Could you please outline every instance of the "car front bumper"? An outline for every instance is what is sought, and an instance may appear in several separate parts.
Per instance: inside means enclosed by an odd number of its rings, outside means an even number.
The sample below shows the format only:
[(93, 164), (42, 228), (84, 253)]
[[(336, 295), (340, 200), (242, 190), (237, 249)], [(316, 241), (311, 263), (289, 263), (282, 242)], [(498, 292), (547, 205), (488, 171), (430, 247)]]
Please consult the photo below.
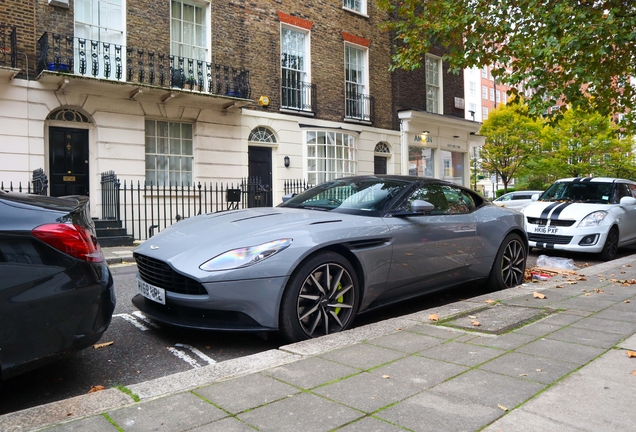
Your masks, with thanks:
[[(528, 243), (530, 247), (588, 253), (599, 253), (602, 251), (609, 232), (609, 226), (597, 226), (581, 228), (579, 227), (559, 227), (558, 233), (542, 233), (536, 231), (545, 228), (538, 225), (527, 223), (526, 228), (528, 236)], [(594, 241), (586, 241), (592, 239)]]
[(238, 331), (274, 331), (278, 329), (279, 306), (284, 288), (289, 277), (274, 277), (268, 278), (208, 283), (203, 284), (208, 295), (186, 295), (166, 291), (165, 305), (146, 298), (139, 294), (132, 299), (133, 304), (148, 317), (155, 321), (180, 327), (209, 330)]

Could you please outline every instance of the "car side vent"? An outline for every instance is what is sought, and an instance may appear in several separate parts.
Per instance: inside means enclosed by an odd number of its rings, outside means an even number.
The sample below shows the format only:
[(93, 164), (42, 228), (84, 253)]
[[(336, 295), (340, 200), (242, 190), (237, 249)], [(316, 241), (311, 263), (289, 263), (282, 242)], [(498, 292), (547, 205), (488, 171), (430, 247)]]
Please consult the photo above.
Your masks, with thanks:
[(369, 249), (377, 247), (385, 246), (391, 242), (391, 238), (379, 238), (377, 239), (368, 239), (357, 241), (349, 242), (345, 244), (349, 249), (353, 251), (358, 250)]

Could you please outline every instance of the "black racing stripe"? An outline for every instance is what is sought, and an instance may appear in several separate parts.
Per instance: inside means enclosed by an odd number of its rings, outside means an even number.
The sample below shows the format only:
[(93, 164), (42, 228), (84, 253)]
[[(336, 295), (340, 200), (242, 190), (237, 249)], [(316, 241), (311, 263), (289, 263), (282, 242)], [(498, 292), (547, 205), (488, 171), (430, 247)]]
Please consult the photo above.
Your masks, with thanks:
[(560, 214), (564, 209), (572, 204), (573, 203), (562, 203), (562, 205), (561, 205), (554, 210), (550, 216), (550, 219), (558, 219)]
[(556, 202), (555, 202), (546, 207), (542, 212), (540, 216), (540, 219), (547, 219), (549, 214), (550, 214), (551, 210), (562, 203)]

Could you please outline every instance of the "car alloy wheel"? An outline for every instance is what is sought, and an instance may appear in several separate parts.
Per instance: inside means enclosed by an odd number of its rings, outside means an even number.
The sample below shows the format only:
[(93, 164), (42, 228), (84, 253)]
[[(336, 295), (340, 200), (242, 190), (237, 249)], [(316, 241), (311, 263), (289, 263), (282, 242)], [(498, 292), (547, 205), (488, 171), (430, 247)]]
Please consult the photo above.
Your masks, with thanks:
[(285, 294), (281, 310), (281, 328), (284, 337), (291, 341), (313, 338), (341, 331), (349, 327), (357, 311), (359, 299), (358, 295), (357, 277), (351, 265), (341, 256), (331, 252), (317, 256), (304, 263), (291, 281)]
[(604, 261), (610, 261), (616, 258), (618, 250), (618, 244), (619, 238), (618, 229), (614, 226), (609, 232), (603, 248), (600, 254), (600, 259)]
[(527, 256), (527, 248), (519, 235), (512, 233), (505, 238), (498, 252), (491, 271), (489, 278), (487, 282), (487, 286), (490, 291), (496, 291), (517, 286), (522, 284), (524, 280)]

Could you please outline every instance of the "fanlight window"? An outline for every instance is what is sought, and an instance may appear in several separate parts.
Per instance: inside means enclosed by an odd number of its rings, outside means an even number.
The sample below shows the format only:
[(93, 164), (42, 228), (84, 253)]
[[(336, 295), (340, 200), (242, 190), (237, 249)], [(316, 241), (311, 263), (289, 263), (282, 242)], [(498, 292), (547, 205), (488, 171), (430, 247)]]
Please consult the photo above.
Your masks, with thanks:
[(272, 131), (267, 128), (259, 126), (253, 129), (250, 133), (248, 140), (253, 142), (276, 143), (276, 138)]

